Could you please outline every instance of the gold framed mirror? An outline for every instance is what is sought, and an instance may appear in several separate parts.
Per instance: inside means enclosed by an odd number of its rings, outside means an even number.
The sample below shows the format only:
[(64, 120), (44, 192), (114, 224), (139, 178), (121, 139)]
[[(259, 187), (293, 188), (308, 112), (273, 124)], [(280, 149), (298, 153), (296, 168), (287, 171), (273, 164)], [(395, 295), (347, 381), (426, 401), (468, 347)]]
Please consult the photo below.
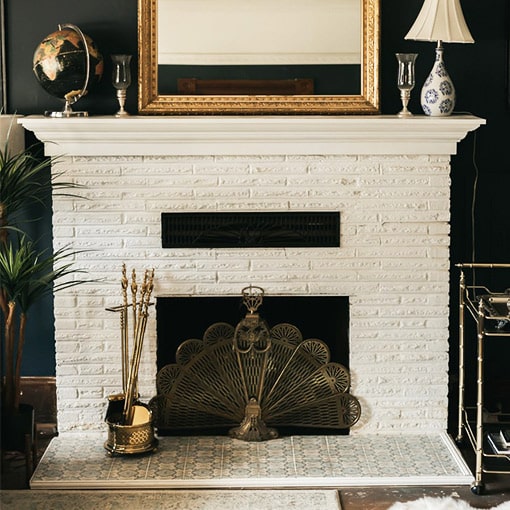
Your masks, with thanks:
[[(215, 9), (211, 10), (211, 0), (138, 0), (138, 108), (140, 114), (195, 114), (379, 114), (379, 84), (380, 0), (252, 0), (246, 3), (235, 0), (214, 0)], [(247, 28), (259, 27), (258, 35)], [(309, 13), (311, 3), (318, 11)], [(207, 35), (206, 30), (214, 27), (214, 33)], [(244, 27), (243, 16), (250, 20)], [(341, 50), (331, 53), (332, 46)]]

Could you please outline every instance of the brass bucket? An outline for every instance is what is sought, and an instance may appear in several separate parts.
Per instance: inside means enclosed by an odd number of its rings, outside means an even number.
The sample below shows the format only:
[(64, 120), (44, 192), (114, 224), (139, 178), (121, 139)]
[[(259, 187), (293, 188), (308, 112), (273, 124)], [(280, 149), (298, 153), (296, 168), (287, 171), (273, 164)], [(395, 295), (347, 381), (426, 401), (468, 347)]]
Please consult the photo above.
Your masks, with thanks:
[(152, 421), (152, 414), (150, 410), (143, 406), (135, 405), (133, 424), (129, 425), (123, 425), (117, 422), (112, 421), (108, 418), (105, 420), (108, 426), (108, 438), (104, 445), (109, 454), (139, 454), (153, 451), (157, 447), (158, 442), (154, 435), (154, 429)]

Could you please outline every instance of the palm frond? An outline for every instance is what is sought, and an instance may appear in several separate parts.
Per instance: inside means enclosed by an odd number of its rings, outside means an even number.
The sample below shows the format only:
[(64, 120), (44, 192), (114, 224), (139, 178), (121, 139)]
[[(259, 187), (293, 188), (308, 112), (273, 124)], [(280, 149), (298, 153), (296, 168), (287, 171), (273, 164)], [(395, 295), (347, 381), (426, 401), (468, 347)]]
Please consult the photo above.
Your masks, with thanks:
[(18, 152), (11, 154), (7, 137), (5, 147), (0, 150), (0, 312), (3, 316), (2, 363), (5, 369), (5, 377), (1, 380), (3, 403), (8, 410), (15, 410), (19, 407), (21, 361), (23, 354), (27, 313), (31, 306), (43, 296), (85, 282), (70, 276), (85, 271), (72, 267), (77, 252), (65, 247), (55, 252), (39, 249), (36, 243), (30, 240), (18, 220), (25, 208), (34, 203), (47, 205), (47, 198), (52, 195), (78, 196), (70, 191), (83, 186), (62, 179), (64, 172), (55, 171), (55, 165), (60, 158), (50, 158), (42, 156), (40, 143)]
[[(51, 166), (58, 162), (59, 157), (48, 158), (41, 155), (38, 145), (33, 145), (18, 153), (11, 154), (7, 145), (0, 153), (0, 212), (5, 221), (29, 203), (37, 202), (43, 204), (45, 200), (51, 193), (60, 194), (60, 190), (78, 189), (84, 187), (76, 183), (60, 180), (64, 172), (57, 173), (45, 179), (44, 173), (49, 170)], [(66, 195), (77, 196), (72, 193), (62, 193)]]
[(50, 292), (56, 292), (83, 283), (84, 280), (74, 280), (59, 281), (67, 276), (77, 273), (81, 273), (85, 271), (73, 267), (74, 257), (79, 252), (73, 251), (66, 247), (59, 250), (52, 254), (47, 254), (46, 250), (38, 251), (34, 243), (23, 236), (16, 247), (10, 240), (0, 252), (0, 288), (4, 291), (8, 301), (17, 302), (21, 311), (26, 314), (30, 307), (42, 296)]

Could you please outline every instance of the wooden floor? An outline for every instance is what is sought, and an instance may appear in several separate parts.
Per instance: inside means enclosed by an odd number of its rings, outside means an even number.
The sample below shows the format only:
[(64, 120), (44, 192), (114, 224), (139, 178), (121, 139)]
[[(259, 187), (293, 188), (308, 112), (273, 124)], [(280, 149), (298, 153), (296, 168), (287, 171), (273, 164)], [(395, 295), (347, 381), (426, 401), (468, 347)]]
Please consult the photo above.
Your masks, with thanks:
[(425, 487), (378, 487), (341, 489), (340, 495), (342, 510), (381, 510), (389, 508), (392, 504), (398, 501), (412, 501), (426, 496), (431, 497), (451, 497), (468, 502), (472, 507), (483, 509), (493, 508), (501, 503), (510, 501), (510, 479), (505, 482), (498, 480), (491, 481), (486, 495), (478, 496), (471, 493), (469, 487), (441, 487), (437, 488)]
[[(472, 507), (483, 509), (491, 508), (505, 502), (510, 502), (510, 475), (501, 475), (487, 474), (484, 479), (486, 486), (484, 495), (474, 495), (468, 486), (436, 487), (378, 487), (342, 489), (340, 494), (342, 505), (342, 510), (383, 510), (388, 508), (397, 501), (412, 501), (424, 497), (451, 497), (468, 502)], [(474, 469), (474, 455), (471, 450), (461, 451), (469, 467)]]
[[(409, 501), (418, 499), (425, 496), (440, 497), (451, 497), (465, 501), (474, 507), (488, 509), (510, 500), (510, 476), (494, 475), (486, 475), (486, 490), (484, 495), (479, 496), (472, 494), (469, 487), (465, 486), (455, 487), (402, 487), (394, 486), (341, 488), (340, 495), (342, 510), (381, 510), (389, 508), (392, 504), (398, 501)], [(20, 454), (3, 454), (1, 478), (1, 489), (28, 489), (25, 473), (25, 467), (24, 456)], [(52, 436), (47, 429), (40, 432), (38, 439), (38, 456), (42, 455)], [(472, 454), (466, 451), (465, 456), (467, 463), (472, 466)]]

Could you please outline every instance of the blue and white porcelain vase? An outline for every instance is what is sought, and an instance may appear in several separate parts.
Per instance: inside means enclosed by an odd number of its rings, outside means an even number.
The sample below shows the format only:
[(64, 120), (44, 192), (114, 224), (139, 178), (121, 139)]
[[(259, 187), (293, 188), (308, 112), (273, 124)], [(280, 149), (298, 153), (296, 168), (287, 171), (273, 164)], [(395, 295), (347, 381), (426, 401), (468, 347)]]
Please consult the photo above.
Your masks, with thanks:
[(439, 45), (436, 49), (436, 59), (433, 67), (423, 86), (421, 93), (421, 105), (425, 114), (431, 116), (448, 116), (453, 112), (456, 97), (455, 93), (455, 89), (446, 69), (443, 59), (443, 48)]

